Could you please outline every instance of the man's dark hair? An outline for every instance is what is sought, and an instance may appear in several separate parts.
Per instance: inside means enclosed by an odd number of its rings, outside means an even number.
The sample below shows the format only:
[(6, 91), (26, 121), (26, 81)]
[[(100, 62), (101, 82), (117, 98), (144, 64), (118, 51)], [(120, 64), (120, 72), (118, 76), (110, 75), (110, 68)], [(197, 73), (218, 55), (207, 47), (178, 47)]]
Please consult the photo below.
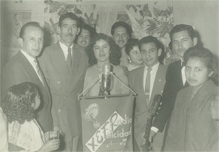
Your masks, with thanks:
[(73, 13), (72, 12), (68, 12), (68, 13), (61, 15), (59, 19), (59, 27), (61, 27), (62, 23), (63, 20), (67, 18), (69, 18), (76, 21), (77, 23), (77, 27), (80, 27), (80, 21), (78, 17)]
[(131, 38), (132, 34), (132, 30), (131, 26), (124, 22), (120, 22), (122, 21), (114, 23), (112, 27), (111, 28), (111, 34), (113, 35), (115, 31), (116, 28), (121, 26), (125, 28), (128, 34), (129, 38)]
[(25, 30), (29, 27), (37, 27), (43, 31), (42, 27), (40, 26), (38, 22), (29, 22), (25, 24), (24, 24), (21, 29), (19, 35), (19, 37), (23, 39), (24, 38)]
[(171, 42), (172, 40), (173, 34), (176, 33), (183, 31), (187, 31), (192, 40), (193, 40), (193, 39), (195, 36), (196, 38), (195, 31), (191, 25), (190, 25), (181, 24), (177, 25), (171, 30), (169, 34), (170, 36)]
[(147, 36), (147, 37), (142, 38), (139, 43), (139, 48), (141, 52), (141, 45), (145, 43), (151, 43), (152, 42), (156, 45), (157, 49), (158, 51), (158, 49), (162, 49), (163, 51), (163, 47), (164, 48), (162, 43), (155, 37), (151, 36)]

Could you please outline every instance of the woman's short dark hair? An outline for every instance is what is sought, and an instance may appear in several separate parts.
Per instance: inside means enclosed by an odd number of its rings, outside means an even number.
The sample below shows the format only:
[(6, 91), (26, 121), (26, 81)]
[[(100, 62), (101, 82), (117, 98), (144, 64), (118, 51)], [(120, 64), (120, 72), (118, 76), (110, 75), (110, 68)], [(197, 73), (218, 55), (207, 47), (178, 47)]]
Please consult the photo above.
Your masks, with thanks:
[(75, 42), (77, 42), (77, 40), (81, 33), (83, 29), (88, 31), (90, 33), (90, 37), (92, 40), (92, 38), (96, 33), (96, 32), (95, 28), (91, 27), (90, 25), (83, 22), (81, 22), (81, 28), (79, 33), (76, 37)]
[(86, 49), (87, 55), (88, 53), (89, 61), (90, 66), (91, 66), (97, 63), (97, 60), (94, 54), (93, 48), (97, 41), (102, 39), (103, 40), (107, 42), (109, 44), (110, 50), (109, 62), (113, 64), (114, 65), (119, 65), (121, 56), (121, 50), (119, 46), (114, 42), (112, 38), (107, 35), (103, 34), (104, 33), (100, 33), (95, 35), (94, 36), (91, 40), (90, 43)]
[(80, 23), (81, 23), (79, 18), (73, 13), (72, 12), (68, 12), (68, 13), (61, 15), (59, 19), (59, 27), (61, 27), (62, 23), (63, 20), (67, 18), (69, 18), (76, 21), (77, 25), (77, 27), (80, 27)]
[(215, 83), (218, 87), (218, 66), (217, 68), (218, 63), (216, 63), (216, 59), (212, 52), (207, 49), (204, 48), (200, 46), (193, 46), (195, 47), (190, 47), (189, 49), (185, 51), (184, 56), (184, 60), (185, 64), (188, 62), (189, 58), (196, 58), (194, 57), (200, 58), (200, 60), (204, 62), (204, 63), (208, 69), (209, 70), (214, 72), (211, 77), (211, 78)]
[(23, 83), (16, 85), (13, 86), (9, 88), (4, 98), (4, 100), (2, 104), (2, 108), (7, 117), (8, 122), (10, 123), (14, 121), (18, 121), (21, 125), (22, 124), (26, 121), (30, 121), (34, 119), (34, 110), (32, 106), (32, 103), (35, 103), (35, 98), (38, 93), (38, 90), (36, 85), (30, 82), (23, 82)]
[(139, 46), (139, 40), (138, 39), (130, 38), (127, 42), (127, 43), (125, 47), (125, 51), (127, 55), (130, 55), (130, 51), (135, 47), (133, 46)]
[(128, 24), (124, 22), (120, 22), (122, 21), (114, 23), (112, 27), (111, 28), (111, 34), (113, 35), (115, 31), (115, 30), (117, 27), (121, 27), (121, 26), (125, 28), (130, 39), (132, 35), (132, 27)]

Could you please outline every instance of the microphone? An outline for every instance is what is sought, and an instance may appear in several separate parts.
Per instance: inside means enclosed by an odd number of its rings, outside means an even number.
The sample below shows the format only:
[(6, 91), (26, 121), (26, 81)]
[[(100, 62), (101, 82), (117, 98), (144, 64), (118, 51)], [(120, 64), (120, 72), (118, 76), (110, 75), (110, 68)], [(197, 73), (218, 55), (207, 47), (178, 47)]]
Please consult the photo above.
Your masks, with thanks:
[(112, 83), (110, 71), (111, 67), (110, 63), (105, 63), (102, 68), (102, 74), (101, 85), (101, 89), (104, 93), (104, 95), (110, 95), (110, 89), (111, 91), (112, 87), (111, 81)]

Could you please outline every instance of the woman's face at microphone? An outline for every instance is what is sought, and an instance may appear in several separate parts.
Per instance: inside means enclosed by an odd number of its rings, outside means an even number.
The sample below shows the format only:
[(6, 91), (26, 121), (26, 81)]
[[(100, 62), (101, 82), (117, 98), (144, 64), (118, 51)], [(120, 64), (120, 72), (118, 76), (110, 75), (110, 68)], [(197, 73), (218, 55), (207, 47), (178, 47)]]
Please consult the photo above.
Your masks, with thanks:
[(109, 61), (110, 51), (110, 47), (109, 45), (105, 40), (101, 39), (99, 41), (98, 39), (93, 47), (94, 54), (95, 58), (96, 56), (97, 62), (107, 62)]

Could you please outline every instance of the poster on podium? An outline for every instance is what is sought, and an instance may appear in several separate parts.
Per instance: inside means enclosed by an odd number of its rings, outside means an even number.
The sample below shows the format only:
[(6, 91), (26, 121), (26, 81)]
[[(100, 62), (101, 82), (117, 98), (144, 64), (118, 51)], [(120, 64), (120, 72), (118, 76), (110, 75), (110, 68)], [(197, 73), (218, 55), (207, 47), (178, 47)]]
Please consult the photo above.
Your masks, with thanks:
[(112, 152), (133, 151), (132, 140), (132, 132), (133, 112), (134, 96), (130, 95), (125, 96), (115, 97), (105, 98), (107, 99), (101, 98), (89, 99), (83, 98), (80, 102), (81, 106), (82, 122), (82, 133), (83, 147), (83, 151), (88, 152), (97, 152), (110, 151)]

